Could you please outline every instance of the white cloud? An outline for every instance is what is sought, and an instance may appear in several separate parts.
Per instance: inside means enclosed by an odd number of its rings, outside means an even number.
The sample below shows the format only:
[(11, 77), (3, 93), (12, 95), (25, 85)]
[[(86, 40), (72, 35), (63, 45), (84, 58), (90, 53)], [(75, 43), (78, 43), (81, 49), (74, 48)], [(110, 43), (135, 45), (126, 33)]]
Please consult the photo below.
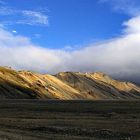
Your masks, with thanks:
[(132, 16), (136, 16), (140, 14), (140, 8), (139, 4), (140, 6), (140, 1), (138, 0), (99, 0), (100, 3), (107, 3), (111, 6), (113, 10), (120, 12), (122, 12), (128, 14)]
[(27, 19), (23, 21), (20, 22), (23, 23), (21, 22), (25, 23), (25, 22), (32, 25), (37, 24), (48, 25), (48, 16), (45, 15), (39, 12), (33, 11), (29, 11), (25, 10), (27, 11), (22, 11), (22, 13)]
[(127, 28), (123, 31), (128, 34), (133, 33), (140, 33), (140, 16), (135, 16), (137, 17), (134, 17), (128, 21), (126, 23), (125, 21), (123, 25), (127, 26)]
[(1, 20), (1, 24), (6, 25), (20, 24), (33, 25), (39, 25), (48, 26), (49, 22), (48, 21), (48, 16), (42, 12), (38, 11), (24, 10), (14, 9), (10, 7), (5, 6), (1, 6), (0, 9), (0, 15), (4, 17), (2, 21)]
[(58, 50), (56, 51), (42, 48), (39, 46), (34, 45), (30, 40), (31, 39), (22, 36), (16, 35), (14, 35), (7, 31), (1, 28), (0, 31), (0, 65), (5, 66), (5, 65), (10, 66), (17, 69), (27, 69), (39, 71), (47, 71), (51, 72), (53, 68), (57, 67), (62, 61), (60, 56), (65, 56), (62, 54), (65, 53)]
[(17, 31), (15, 30), (12, 31), (13, 33), (17, 33)]

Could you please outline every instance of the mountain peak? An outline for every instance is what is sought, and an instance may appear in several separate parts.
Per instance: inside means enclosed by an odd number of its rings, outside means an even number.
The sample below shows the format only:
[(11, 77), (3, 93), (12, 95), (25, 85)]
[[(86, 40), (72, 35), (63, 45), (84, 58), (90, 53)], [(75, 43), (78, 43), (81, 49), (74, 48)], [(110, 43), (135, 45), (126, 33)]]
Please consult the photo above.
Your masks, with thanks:
[(94, 72), (96, 73), (91, 73), (92, 77), (93, 77), (98, 80), (103, 80), (104, 82), (104, 80), (108, 81), (112, 80), (112, 78), (106, 74), (102, 72)]

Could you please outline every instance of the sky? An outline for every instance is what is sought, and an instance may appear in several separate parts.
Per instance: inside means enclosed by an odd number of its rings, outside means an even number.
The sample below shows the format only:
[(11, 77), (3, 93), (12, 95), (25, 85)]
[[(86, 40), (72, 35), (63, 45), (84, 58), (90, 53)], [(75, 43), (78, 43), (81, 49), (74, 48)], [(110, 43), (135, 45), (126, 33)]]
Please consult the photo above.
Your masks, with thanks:
[(65, 0), (4, 0), (0, 0), (0, 66), (9, 66), (15, 69), (20, 70), (25, 69), (45, 73), (55, 74), (61, 71), (70, 71), (91, 72), (98, 71), (106, 73), (116, 78), (125, 79), (129, 81), (140, 82), (140, 26), (140, 0)]

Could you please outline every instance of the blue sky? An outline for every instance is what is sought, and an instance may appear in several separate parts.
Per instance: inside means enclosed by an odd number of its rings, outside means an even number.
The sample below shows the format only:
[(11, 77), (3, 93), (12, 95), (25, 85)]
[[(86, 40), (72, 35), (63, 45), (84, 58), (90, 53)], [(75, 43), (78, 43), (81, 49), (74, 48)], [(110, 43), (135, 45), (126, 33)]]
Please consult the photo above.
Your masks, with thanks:
[(140, 56), (140, 0), (65, 0), (4, 0), (0, 0), (0, 66), (9, 66), (18, 70), (26, 69), (43, 73), (49, 73), (54, 74), (63, 71), (70, 71), (91, 72), (98, 71), (103, 72), (118, 78), (122, 78), (135, 81), (140, 81), (140, 62), (139, 64)]
[[(19, 34), (29, 37), (33, 40), (33, 42), (39, 45), (50, 48), (64, 48), (70, 45), (74, 49), (79, 46), (98, 41), (118, 36), (121, 32), (122, 27), (123, 29), (122, 22), (130, 17), (126, 14), (124, 14), (117, 12), (113, 12), (110, 5), (106, 3), (102, 3), (101, 1), (97, 0), (31, 0), (27, 1), (23, 0), (4, 0), (5, 4), (1, 3), (1, 8), (4, 7), (12, 11), (6, 15), (1, 15), (0, 21), (7, 22), (10, 20), (10, 25), (4, 25), (11, 31), (15, 30)], [(16, 21), (20, 19), (22, 20), (26, 17), (20, 12), (25, 11), (31, 11), (38, 12), (47, 17), (47, 23), (39, 22), (41, 23), (31, 25), (27, 24), (15, 24)], [(18, 11), (19, 12), (11, 13), (14, 11)]]

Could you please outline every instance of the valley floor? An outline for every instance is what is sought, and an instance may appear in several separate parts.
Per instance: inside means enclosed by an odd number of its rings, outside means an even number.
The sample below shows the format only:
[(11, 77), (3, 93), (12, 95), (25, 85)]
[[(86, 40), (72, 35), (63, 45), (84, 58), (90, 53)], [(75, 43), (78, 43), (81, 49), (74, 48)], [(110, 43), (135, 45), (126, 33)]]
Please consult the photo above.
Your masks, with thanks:
[(135, 100), (131, 101), (93, 101), (83, 100), (72, 101), (50, 100), (0, 100), (0, 140), (140, 140), (140, 101)]

